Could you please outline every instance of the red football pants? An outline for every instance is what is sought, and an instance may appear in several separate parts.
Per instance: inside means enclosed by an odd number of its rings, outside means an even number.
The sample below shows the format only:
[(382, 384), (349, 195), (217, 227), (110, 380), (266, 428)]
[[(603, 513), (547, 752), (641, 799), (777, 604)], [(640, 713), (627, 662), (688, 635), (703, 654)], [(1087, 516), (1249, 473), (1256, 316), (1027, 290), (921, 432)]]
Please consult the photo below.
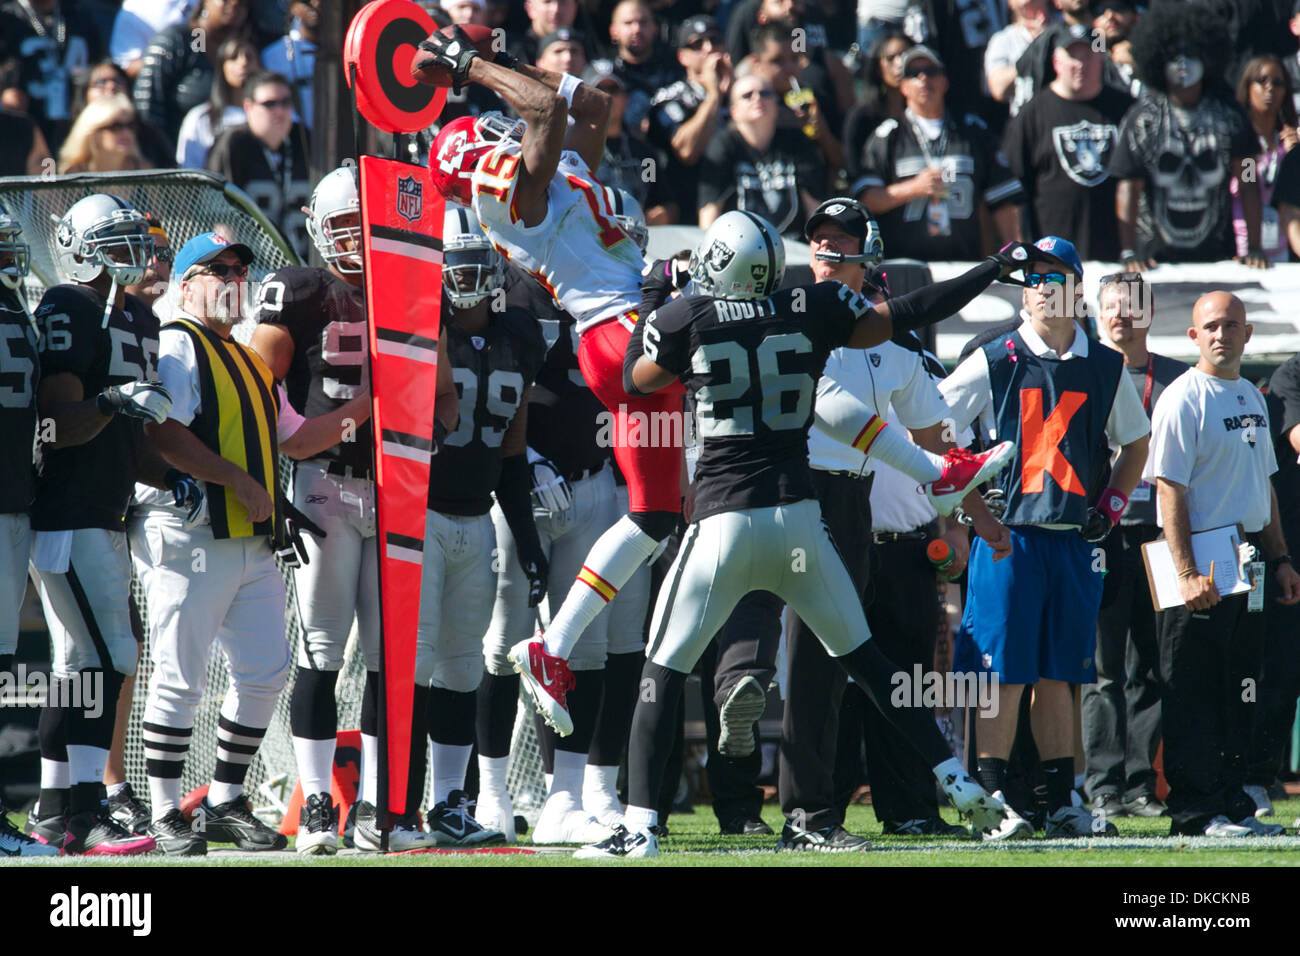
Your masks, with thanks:
[(606, 321), (582, 335), (577, 356), (581, 372), (589, 387), (612, 414), (607, 428), (601, 428), (601, 439), (607, 436), (612, 445), (615, 458), (628, 484), (631, 512), (664, 511), (678, 513), (681, 508), (681, 475), (686, 416), (683, 405), (684, 388), (679, 381), (649, 396), (631, 396), (624, 389), (622, 376), (625, 352), (631, 333), (620, 321)]

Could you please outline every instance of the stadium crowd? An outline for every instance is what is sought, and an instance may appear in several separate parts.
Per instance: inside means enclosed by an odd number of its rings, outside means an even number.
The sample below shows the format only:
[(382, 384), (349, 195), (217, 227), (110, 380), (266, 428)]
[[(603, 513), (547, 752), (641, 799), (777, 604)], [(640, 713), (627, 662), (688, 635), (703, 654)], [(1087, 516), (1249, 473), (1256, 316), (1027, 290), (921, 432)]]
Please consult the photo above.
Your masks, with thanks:
[[(1101, 613), (1080, 667), (1045, 660), (1032, 674), (988, 644), (991, 625), (965, 608), (951, 669), (1000, 675), (1003, 715), (957, 728), (972, 775), (1009, 810), (984, 839), (1110, 834), (1119, 817), (1173, 815), (1173, 833), (1242, 837), (1283, 832), (1269, 823), (1300, 690), (1300, 658), (1287, 643), (1297, 624), (1287, 545), (1300, 539), (1300, 365), (1279, 368), (1251, 428), (1264, 425), (1263, 517), (1239, 515), (1273, 583), (1262, 613), (1242, 615), (1246, 659), (1191, 657), (1182, 642), (1219, 597), (1189, 596), (1187, 621), (1155, 614), (1139, 552), (1188, 501), (1165, 502), (1163, 480), (1200, 474), (1168, 449), (1187, 437), (1157, 401), (1189, 392), (1187, 366), (1146, 350), (1154, 294), (1140, 274), (1165, 263), (1238, 261), (1256, 269), (1300, 259), (1300, 3), (1292, 0), (679, 0), (448, 0), (421, 3), (437, 22), (504, 28), (509, 58), (609, 95), (587, 203), (644, 248), (647, 225), (716, 225), (740, 210), (812, 250), (934, 261), (978, 261), (1020, 250), (1028, 288), (1022, 317), (971, 342), (951, 380), (918, 341), (868, 352), (858, 382), (879, 393), (877, 431), (849, 457), (812, 445), (822, 507), (832, 500), (861, 540), (838, 540), (874, 632), (897, 665), (934, 670), (941, 587), (982, 562), (986, 590), (996, 549), (984, 523), (1077, 529), (1104, 554), (1105, 582), (1080, 572)], [(362, 720), (363, 778), (347, 840), (377, 851), (376, 609), (358, 581), (374, 575), (375, 539), (368, 416), (356, 190), (350, 171), (312, 168), (313, 78), (321, 0), (10, 0), (0, 5), (0, 177), (201, 167), (246, 191), (309, 267), (282, 269), (262, 280), (250, 315), (214, 310), (198, 284), (246, 276), (253, 252), (218, 236), (168, 236), (167, 210), (73, 206), (59, 225), (78, 243), (103, 221), (130, 221), (129, 257), (68, 254), (65, 283), (24, 306), (19, 278), (2, 289), (20, 383), (59, 424), (40, 479), (13, 474), (0, 513), (44, 535), (31, 559), (53, 635), (99, 663), (55, 655), (56, 669), (101, 669), (122, 706), (90, 719), (65, 706), (41, 716), (41, 803), (29, 838), (0, 821), (0, 852), (202, 853), (210, 841), (255, 850), (285, 847), (244, 805), (243, 779), (292, 669), (292, 734), (304, 799), (298, 851), (334, 853), (334, 682), (355, 614), (369, 671)], [(411, 763), (413, 791), (389, 838), (392, 848), (483, 845), (517, 838), (506, 774), (520, 678), (514, 647), (555, 616), (576, 575), (609, 604), (565, 650), (568, 731), (537, 718), (549, 795), (532, 835), (536, 842), (600, 844), (624, 817), (620, 787), (655, 597), (684, 536), (678, 527), (655, 562), (613, 588), (584, 562), (628, 509), (629, 483), (595, 430), (603, 407), (578, 343), (591, 320), (566, 311), (465, 212), (448, 214), (444, 336), (433, 460)], [(1015, 436), (987, 421), (1020, 348), (1022, 365), (1115, 366), (1112, 407), (1080, 461), (1090, 509), (1002, 510), (997, 490), (957, 512), (916, 492), (908, 451), (864, 453), (888, 423), (941, 463), (954, 444), (940, 426), (954, 416), (967, 442)], [(844, 808), (867, 779), (886, 834), (967, 834), (939, 816), (934, 780), (873, 708), (870, 691), (832, 675), (803, 649), (789, 684), (779, 765), (785, 849), (859, 850), (867, 843), (842, 829)], [(757, 721), (777, 665), (779, 599), (755, 591), (702, 659), (709, 786), (722, 833), (763, 834)], [(303, 640), (296, 661), (263, 610), (285, 599), (269, 556), (221, 551), (233, 590), (193, 611), (203, 627), (147, 615), (156, 668), (143, 726), (151, 809), (126, 779), (121, 756), (134, 661), (126, 597), (132, 570), (151, 600), (182, 607), (190, 543), (205, 534), (208, 547), (271, 534), (296, 583)], [(178, 787), (209, 645), (219, 636), (233, 664), (202, 836), (180, 814)], [(1083, 261), (1110, 262), (1095, 328), (1025, 332), (1045, 307), (1033, 290), (1082, 282)], [(437, 126), (413, 138), (414, 161), (428, 163), (448, 125), (498, 111), (511, 123), (524, 111), (482, 81), (452, 91)], [(210, 404), (235, 401), (261, 426), (262, 444), (228, 481), (233, 452)], [(80, 510), (81, 487), (119, 464), (131, 516)], [(1242, 303), (1206, 295), (1189, 321), (1204, 338), (1245, 324)], [(267, 499), (276, 451), (298, 461), (285, 505)], [(671, 747), (655, 832), (665, 834), (683, 754)], [(1223, 669), (1260, 685), (1248, 708), (1206, 677)], [(870, 263), (854, 289), (878, 305), (891, 294), (888, 276)], [(168, 280), (186, 283), (161, 330), (151, 308)], [(1038, 555), (1018, 537), (1010, 568), (1085, 558)], [(88, 342), (106, 328), (136, 344), (121, 357)], [(71, 563), (116, 554), (95, 582), (70, 573)], [(0, 563), (8, 595), (22, 596), (28, 565)], [(1163, 738), (1171, 806), (1157, 796), (1156, 752)], [(247, 348), (228, 333), (239, 318), (258, 323)], [(873, 375), (882, 363), (910, 370), (885, 388)], [(1194, 701), (1219, 692), (1223, 712), (1207, 719)], [(264, 375), (222, 373), (255, 353)], [(1162, 737), (1161, 700), (1176, 708), (1178, 728)], [(0, 266), (11, 280), (22, 256), (0, 246)], [(929, 543), (952, 554), (936, 583)], [(815, 263), (808, 283), (851, 280)], [(310, 507), (337, 493), (356, 513)], [(500, 317), (485, 301), (500, 288), (509, 306)], [(13, 666), (13, 648), (0, 640), (0, 672)], [(568, 89), (575, 126), (587, 103)]]

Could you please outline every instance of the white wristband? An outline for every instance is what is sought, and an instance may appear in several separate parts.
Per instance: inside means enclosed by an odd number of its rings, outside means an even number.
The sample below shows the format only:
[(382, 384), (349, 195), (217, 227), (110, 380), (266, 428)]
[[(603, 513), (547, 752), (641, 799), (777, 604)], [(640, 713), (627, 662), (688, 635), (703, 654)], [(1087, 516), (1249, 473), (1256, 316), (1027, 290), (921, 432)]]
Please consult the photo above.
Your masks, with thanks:
[(582, 85), (582, 80), (570, 74), (565, 73), (560, 81), (557, 92), (565, 99), (566, 103), (570, 108), (572, 107), (574, 94), (578, 87)]

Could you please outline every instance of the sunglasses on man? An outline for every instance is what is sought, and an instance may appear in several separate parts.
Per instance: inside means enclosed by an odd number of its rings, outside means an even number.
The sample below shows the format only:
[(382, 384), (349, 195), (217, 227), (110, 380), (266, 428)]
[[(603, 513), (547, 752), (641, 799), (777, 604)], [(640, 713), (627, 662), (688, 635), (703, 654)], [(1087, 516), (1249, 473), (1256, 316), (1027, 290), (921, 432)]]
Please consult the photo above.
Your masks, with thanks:
[(1032, 288), (1036, 288), (1045, 284), (1064, 285), (1067, 279), (1066, 274), (1053, 272), (1054, 273), (1031, 273), (1026, 275), (1026, 285)]
[(224, 279), (233, 274), (237, 278), (245, 278), (248, 273), (248, 266), (244, 264), (209, 263), (204, 266), (203, 270), (195, 275), (210, 274), (220, 279)]
[(907, 67), (902, 74), (904, 78), (908, 79), (924, 77), (936, 77), (944, 75), (944, 70), (936, 66)]

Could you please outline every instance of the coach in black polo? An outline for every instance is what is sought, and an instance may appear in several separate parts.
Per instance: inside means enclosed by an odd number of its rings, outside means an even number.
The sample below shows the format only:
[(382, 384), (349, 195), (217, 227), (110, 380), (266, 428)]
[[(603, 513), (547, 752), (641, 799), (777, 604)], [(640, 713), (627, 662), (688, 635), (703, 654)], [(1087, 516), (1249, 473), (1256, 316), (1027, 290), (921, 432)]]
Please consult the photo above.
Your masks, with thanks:
[(1157, 634), (1163, 690), (1164, 768), (1170, 787), (1171, 833), (1222, 836), (1278, 835), (1284, 828), (1256, 821), (1254, 801), (1243, 790), (1266, 617), (1261, 606), (1250, 612), (1247, 593), (1221, 596), (1210, 576), (1200, 573), (1192, 552), (1191, 533), (1236, 524), (1267, 563), (1262, 584), (1265, 599), (1292, 605), (1300, 601), (1300, 579), (1289, 557), (1269, 476), (1277, 469), (1264, 398), (1253, 384), (1240, 377), (1241, 356), (1252, 332), (1241, 299), (1217, 290), (1197, 299), (1189, 334), (1201, 353), (1197, 365), (1168, 386), (1153, 410), (1151, 451), (1143, 478), (1158, 486), (1158, 520), (1169, 543), (1184, 605), (1157, 613)]

